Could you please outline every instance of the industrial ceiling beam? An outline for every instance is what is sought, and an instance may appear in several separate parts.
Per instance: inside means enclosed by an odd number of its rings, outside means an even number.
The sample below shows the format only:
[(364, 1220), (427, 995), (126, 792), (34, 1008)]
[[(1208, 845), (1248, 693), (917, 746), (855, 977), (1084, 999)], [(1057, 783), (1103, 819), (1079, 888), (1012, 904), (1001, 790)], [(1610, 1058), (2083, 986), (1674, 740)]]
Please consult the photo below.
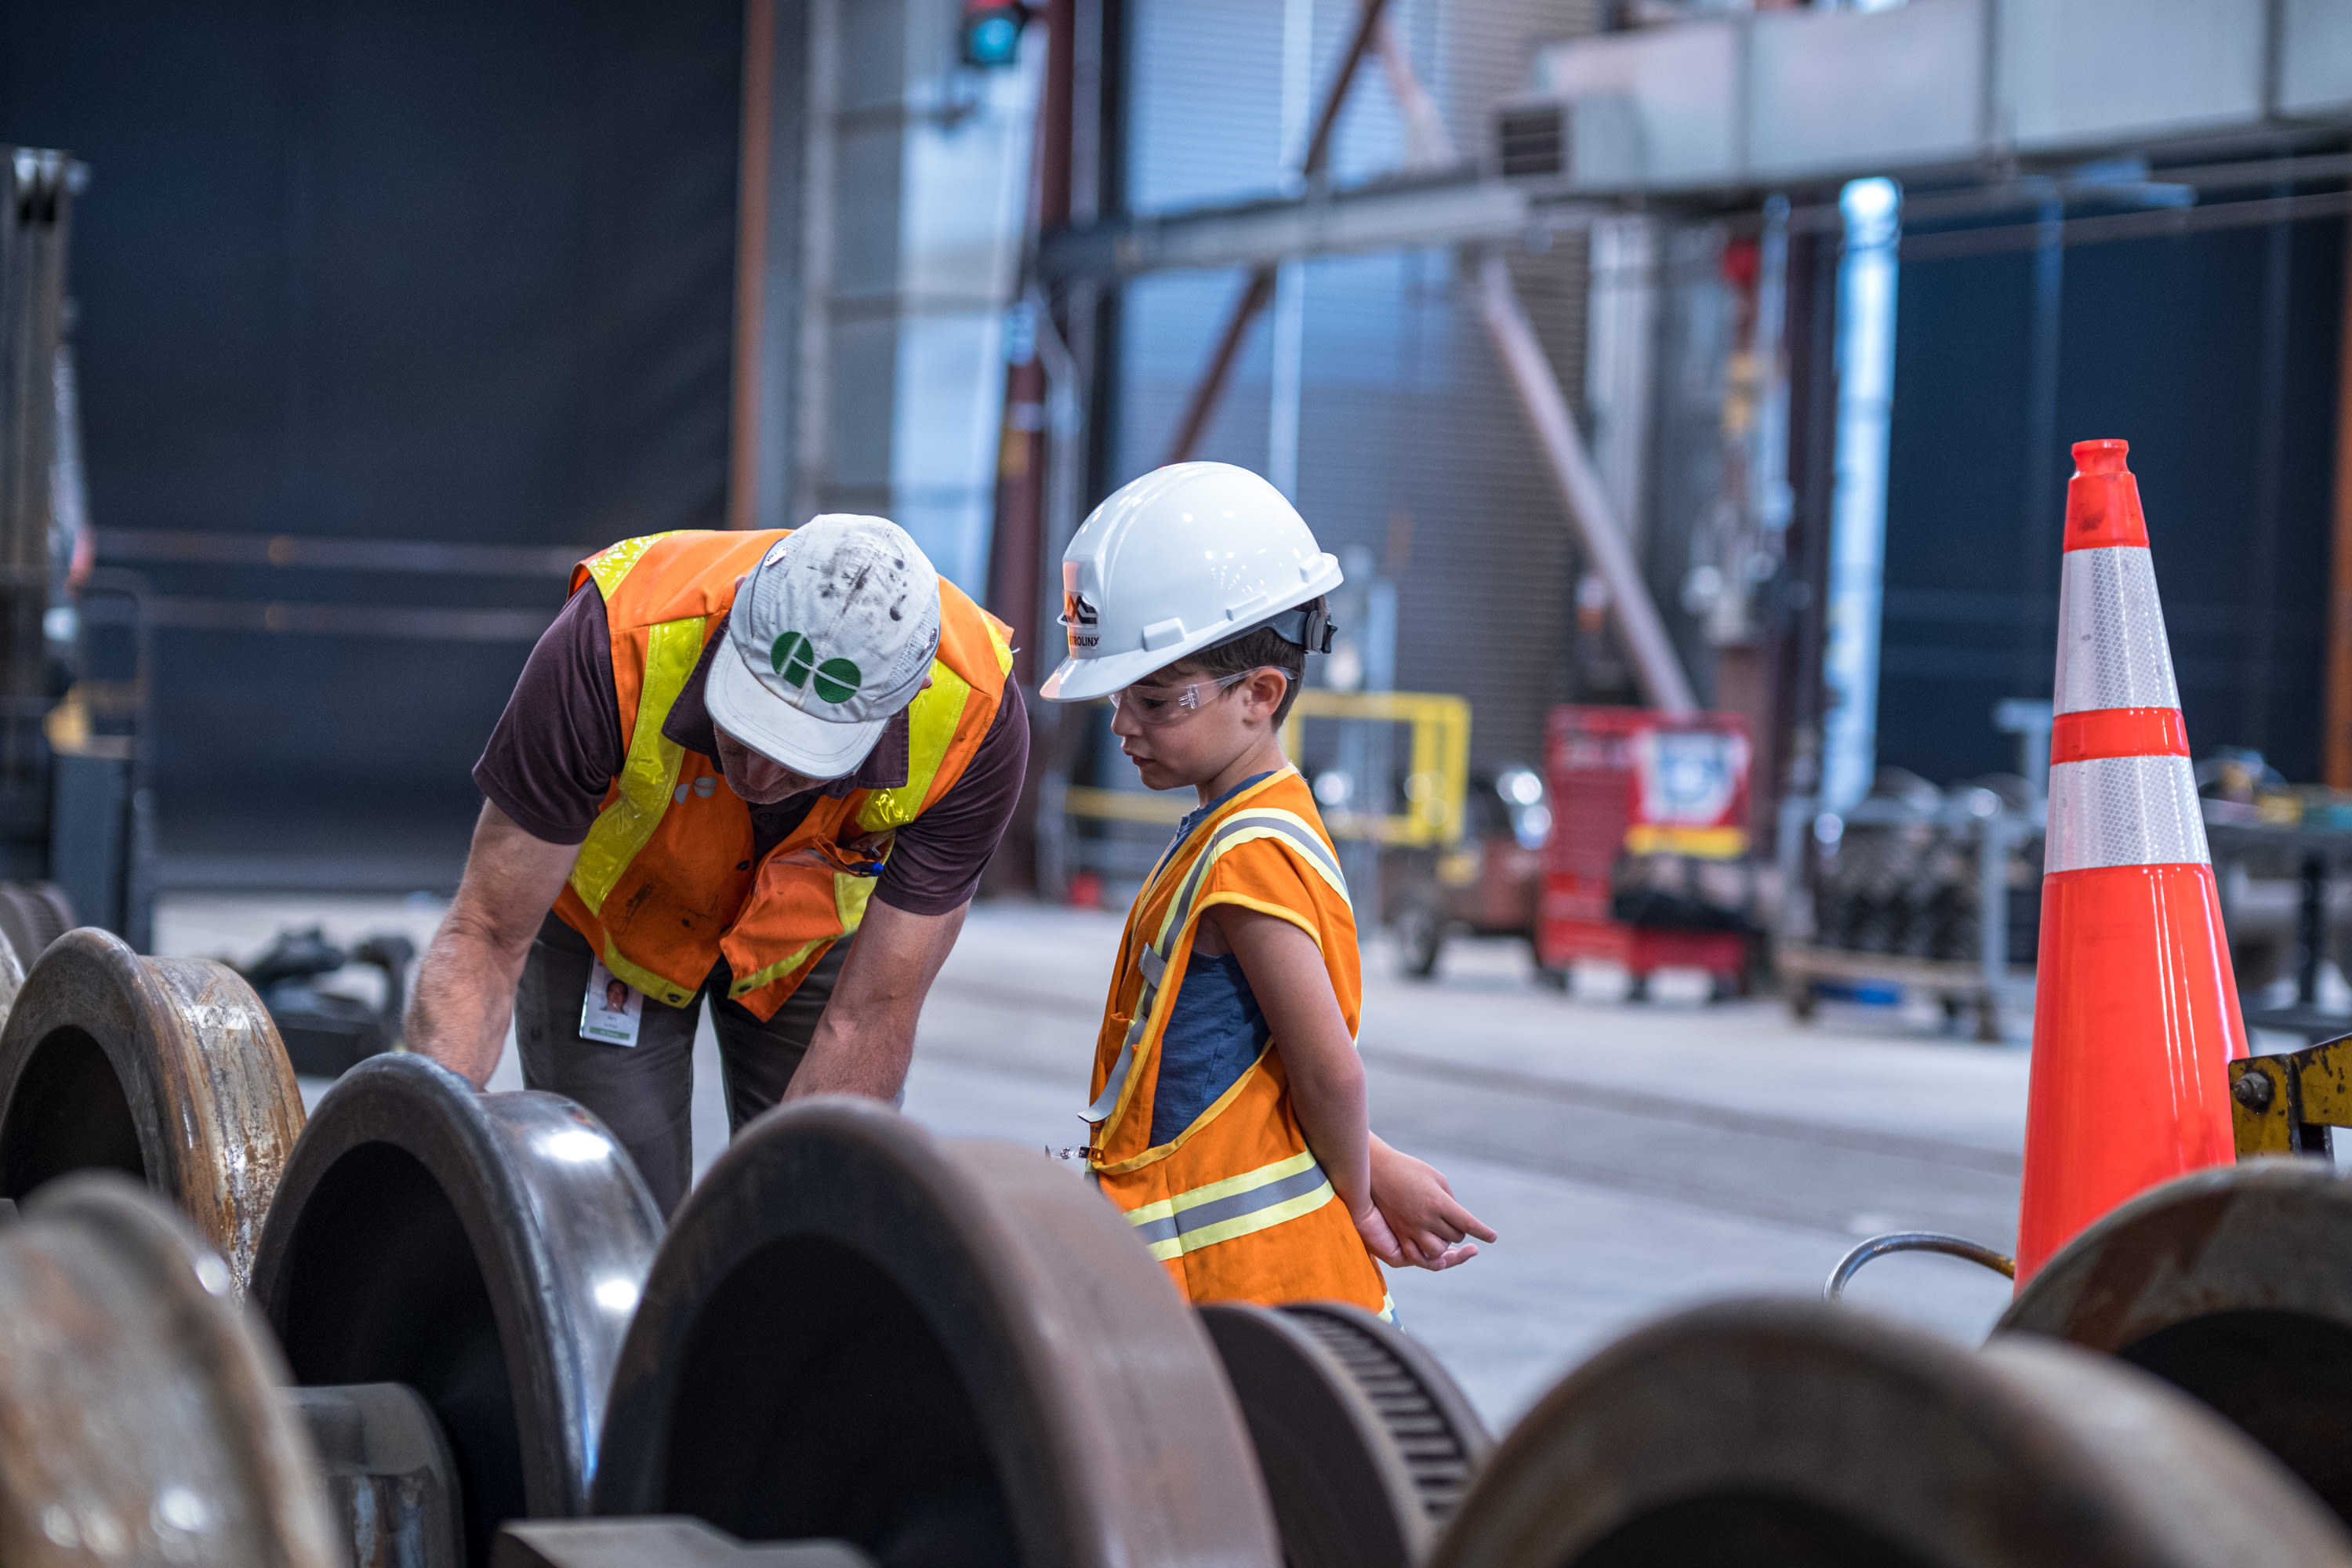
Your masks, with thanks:
[(1579, 228), (1610, 207), (1601, 202), (1559, 202), (1541, 183), (1422, 176), (1341, 191), (1132, 217), (1047, 234), (1039, 250), (1037, 271), (1049, 284), (1080, 279), (1112, 283), (1153, 272), (1240, 266), (1270, 271), (1283, 262), (1324, 255), (1369, 253), (1513, 239), (1537, 229)]

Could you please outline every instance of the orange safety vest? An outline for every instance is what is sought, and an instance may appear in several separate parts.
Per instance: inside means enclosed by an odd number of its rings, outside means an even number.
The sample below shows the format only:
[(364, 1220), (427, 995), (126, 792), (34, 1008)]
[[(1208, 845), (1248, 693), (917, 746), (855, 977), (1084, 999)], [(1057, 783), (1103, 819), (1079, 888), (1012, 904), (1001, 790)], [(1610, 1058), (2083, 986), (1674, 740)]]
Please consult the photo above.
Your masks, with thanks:
[(1308, 788), (1294, 768), (1287, 767), (1223, 805), (1172, 848), (1131, 907), (1097, 1054), (1087, 1119), (1097, 1124), (1087, 1157), (1096, 1180), (1192, 1301), (1340, 1300), (1384, 1313), (1391, 1311), (1383, 1277), (1309, 1147), (1287, 1093), (1277, 1041), (1271, 1042), (1242, 1077), (1169, 1143), (1150, 1145), (1162, 1037), (1189, 962), (1200, 913), (1217, 903), (1235, 904), (1292, 921), (1317, 940), (1351, 1036), (1358, 1026), (1362, 995), (1356, 930), (1344, 877)]
[(819, 798), (798, 827), (753, 867), (750, 807), (725, 786), (719, 763), (664, 738), (661, 727), (734, 597), (737, 584), (789, 530), (736, 531), (685, 531), (624, 541), (574, 567), (572, 592), (593, 580), (604, 598), (625, 758), (557, 900), (556, 912), (591, 942), (613, 974), (674, 1007), (690, 1003), (722, 955), (733, 976), (728, 994), (762, 1019), (772, 1016), (833, 943), (857, 928), (895, 833), (952, 789), (991, 729), (1013, 660), (1005, 626), (941, 578), (941, 637), (928, 685), (909, 706), (909, 773), (904, 786)]

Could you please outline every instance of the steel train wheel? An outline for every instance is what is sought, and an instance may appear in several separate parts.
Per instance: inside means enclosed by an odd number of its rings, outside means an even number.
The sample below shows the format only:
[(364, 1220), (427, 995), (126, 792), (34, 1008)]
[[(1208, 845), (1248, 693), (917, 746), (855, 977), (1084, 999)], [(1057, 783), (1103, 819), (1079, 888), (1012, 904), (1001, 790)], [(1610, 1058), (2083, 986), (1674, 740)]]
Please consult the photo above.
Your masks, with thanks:
[(2253, 1561), (2305, 1568), (2352, 1563), (2352, 1539), (2282, 1468), (2206, 1409), (2155, 1379), (2067, 1346), (2013, 1337), (1974, 1354), (1850, 1309), (1784, 1300), (1730, 1302), (1678, 1314), (1635, 1331), (1567, 1375), (1497, 1447), (1434, 1552), (1432, 1568), (1627, 1568), (1669, 1563), (1862, 1568), (2211, 1568)]
[(661, 1219), (634, 1165), (599, 1121), (570, 1100), (547, 1093), (478, 1094), (461, 1078), (418, 1056), (370, 1058), (346, 1074), (322, 1100), (289, 1163), (257, 1256), (252, 1300), (277, 1331), (296, 1382), (305, 1385), (404, 1383), (424, 1396), (440, 1423), (458, 1474), (468, 1563), (487, 1563), (499, 1522), (513, 1517), (566, 1517), (584, 1511), (611, 1370), (660, 1236)]
[(2352, 1186), (2322, 1162), (2278, 1158), (2196, 1172), (2147, 1192), (2084, 1230), (2027, 1283), (1996, 1327), (1996, 1334), (2041, 1334), (2119, 1356), (2199, 1397), (2244, 1430), (2295, 1472), (2341, 1517), (2352, 1521)]
[(1456, 1385), (1433, 1359), (1391, 1324), (1360, 1309), (1339, 1303), (1305, 1303), (1276, 1309), (1246, 1303), (1217, 1303), (1198, 1310), (1241, 1404), (1269, 1492), (1288, 1568), (1407, 1568), (1420, 1563), (1454, 1511), (1493, 1441)]
[(24, 1222), (0, 1232), (0, 1559), (15, 1568), (62, 1568), (106, 1562), (202, 1568), (330, 1568), (343, 1559), (331, 1544), (320, 1480), (296, 1421), (278, 1393), (283, 1370), (266, 1336), (232, 1300), (226, 1268), (154, 1198), (120, 1175), (89, 1173), (53, 1184), (27, 1205)]
[(1028, 1149), (985, 1139), (940, 1140), (883, 1105), (839, 1099), (800, 1101), (768, 1113), (740, 1134), (674, 1216), (615, 1374), (594, 1501), (599, 1515), (692, 1514), (749, 1542), (838, 1537), (893, 1563), (1088, 1568), (1120, 1563), (1276, 1564), (1280, 1552), (1241, 1417), (1202, 1329), (1129, 1228), (1084, 1182)]
[(299, 1089), (268, 1013), (250, 987), (225, 965), (208, 960), (143, 958), (108, 932), (86, 927), (59, 937), (33, 966), (0, 1029), (0, 1196), (19, 1200), (55, 1176), (78, 1169), (112, 1169), (137, 1177), (180, 1209), (226, 1260), (239, 1295), (247, 1290), (262, 1223), (304, 1119)]

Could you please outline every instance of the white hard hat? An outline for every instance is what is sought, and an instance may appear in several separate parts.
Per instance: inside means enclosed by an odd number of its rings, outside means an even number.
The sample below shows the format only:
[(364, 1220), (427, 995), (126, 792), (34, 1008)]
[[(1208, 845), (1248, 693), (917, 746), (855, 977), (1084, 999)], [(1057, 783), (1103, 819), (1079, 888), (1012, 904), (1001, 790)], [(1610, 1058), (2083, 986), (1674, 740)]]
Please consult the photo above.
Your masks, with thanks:
[[(1190, 462), (1160, 468), (1120, 488), (1090, 515), (1066, 550), (1063, 571), (1069, 655), (1039, 689), (1048, 700), (1076, 702), (1104, 697), (1215, 643), (1249, 631), (1339, 586), (1343, 579), (1337, 557), (1321, 551), (1305, 521), (1280, 491), (1255, 472), (1220, 462)], [(1319, 628), (1285, 626), (1285, 634), (1311, 647), (1323, 640)]]

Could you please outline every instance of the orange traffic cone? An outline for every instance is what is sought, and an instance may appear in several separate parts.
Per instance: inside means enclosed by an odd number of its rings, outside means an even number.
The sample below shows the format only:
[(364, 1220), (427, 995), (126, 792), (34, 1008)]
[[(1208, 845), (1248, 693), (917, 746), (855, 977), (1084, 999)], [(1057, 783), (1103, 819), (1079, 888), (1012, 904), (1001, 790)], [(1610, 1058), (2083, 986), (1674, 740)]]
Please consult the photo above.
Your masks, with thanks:
[(2016, 1279), (2020, 1285), (2082, 1228), (2140, 1191), (2187, 1171), (2235, 1158), (2225, 1062), (2248, 1051), (2135, 478), (2126, 467), (2126, 442), (2106, 439), (2075, 444), (2064, 533), (2042, 922)]

